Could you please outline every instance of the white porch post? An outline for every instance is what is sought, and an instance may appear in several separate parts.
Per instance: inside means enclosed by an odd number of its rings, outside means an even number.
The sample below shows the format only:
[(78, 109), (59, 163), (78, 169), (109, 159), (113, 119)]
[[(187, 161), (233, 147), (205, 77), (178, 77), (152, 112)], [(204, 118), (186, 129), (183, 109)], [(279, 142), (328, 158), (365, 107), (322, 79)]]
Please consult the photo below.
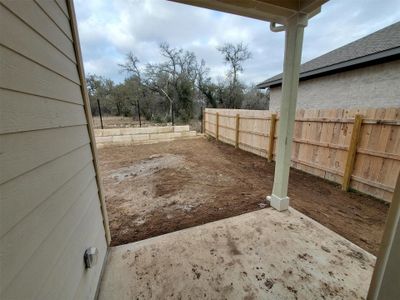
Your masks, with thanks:
[(285, 47), (282, 90), (282, 96), (280, 106), (280, 113), (278, 127), (277, 154), (272, 195), (268, 197), (272, 207), (280, 211), (288, 209), (289, 203), (289, 199), (287, 195), (289, 174), (291, 158), (291, 148), (295, 116), (300, 67), (304, 28), (307, 24), (307, 15), (303, 14), (297, 14), (290, 18), (285, 26)]
[(398, 176), (396, 185), (386, 222), (385, 229), (381, 243), (380, 249), (375, 266), (371, 282), (367, 299), (374, 300), (396, 299), (400, 299), (400, 290), (399, 286), (400, 280), (400, 202), (400, 173)]

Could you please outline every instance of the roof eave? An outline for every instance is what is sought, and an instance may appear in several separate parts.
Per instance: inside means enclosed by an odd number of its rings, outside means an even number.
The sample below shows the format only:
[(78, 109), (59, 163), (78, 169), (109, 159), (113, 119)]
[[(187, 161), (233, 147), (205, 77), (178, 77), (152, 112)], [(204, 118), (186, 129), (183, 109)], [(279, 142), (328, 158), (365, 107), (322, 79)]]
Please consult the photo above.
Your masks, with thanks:
[(291, 17), (298, 13), (302, 13), (307, 14), (309, 19), (320, 12), (320, 7), (329, 0), (312, 0), (290, 1), (264, 0), (169, 0), (169, 1), (181, 3), (190, 5), (238, 15), (264, 21), (275, 22), (281, 24), (286, 24)]
[[(395, 59), (398, 55), (400, 59), (400, 47), (390, 49), (376, 53), (366, 56), (343, 62), (321, 68), (305, 72), (300, 73), (299, 78), (300, 80), (304, 80), (313, 77), (313, 78), (317, 77), (322, 76), (327, 73), (331, 73), (334, 71), (339, 71), (345, 69), (347, 70), (356, 69), (359, 67), (365, 66), (365, 64), (376, 62), (381, 60), (387, 58), (393, 57)], [(271, 87), (278, 86), (282, 84), (282, 78), (281, 78), (270, 81), (263, 82), (257, 85), (256, 84), (256, 88), (263, 89)]]

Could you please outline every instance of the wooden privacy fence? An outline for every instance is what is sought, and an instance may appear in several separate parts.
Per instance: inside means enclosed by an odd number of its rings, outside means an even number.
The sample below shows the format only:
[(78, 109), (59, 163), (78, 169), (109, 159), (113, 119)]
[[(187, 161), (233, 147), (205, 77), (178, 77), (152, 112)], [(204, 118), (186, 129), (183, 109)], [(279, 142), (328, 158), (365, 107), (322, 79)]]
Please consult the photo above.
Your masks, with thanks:
[[(297, 110), (293, 137), (292, 158), (292, 167), (341, 184), (344, 190), (351, 188), (387, 201), (391, 201), (394, 188), (400, 169), (400, 108), (363, 109)], [(204, 112), (204, 125), (205, 133), (214, 137), (218, 140), (232, 145), (236, 147), (265, 157), (270, 161), (275, 159), (277, 134), (279, 125), (279, 113), (257, 110), (211, 109), (207, 108)]]

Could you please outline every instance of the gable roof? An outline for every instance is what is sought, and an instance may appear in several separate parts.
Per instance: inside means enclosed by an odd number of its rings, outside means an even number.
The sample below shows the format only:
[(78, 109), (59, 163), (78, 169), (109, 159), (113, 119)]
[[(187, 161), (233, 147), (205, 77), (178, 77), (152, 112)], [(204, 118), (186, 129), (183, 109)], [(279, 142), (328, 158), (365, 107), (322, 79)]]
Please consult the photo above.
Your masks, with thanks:
[[(334, 50), (307, 62), (301, 65), (300, 70), (300, 80), (317, 77), (328, 74), (337, 72), (340, 70), (354, 69), (368, 64), (372, 64), (390, 58), (400, 58), (400, 21), (355, 41)], [(277, 86), (282, 84), (282, 73), (265, 80), (256, 86), (262, 90), (263, 88)]]

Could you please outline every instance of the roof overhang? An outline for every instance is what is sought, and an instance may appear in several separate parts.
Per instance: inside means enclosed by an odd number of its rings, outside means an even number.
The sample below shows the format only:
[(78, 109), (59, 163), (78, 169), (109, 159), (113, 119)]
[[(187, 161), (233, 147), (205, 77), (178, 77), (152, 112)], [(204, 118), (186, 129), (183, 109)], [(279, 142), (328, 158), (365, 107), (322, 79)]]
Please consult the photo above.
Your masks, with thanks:
[(327, 2), (329, 0), (168, 0), (171, 1), (190, 5), (238, 15), (255, 19), (287, 25), (287, 20), (298, 13), (307, 14), (309, 18), (319, 13), (321, 5)]
[[(378, 64), (400, 59), (400, 47), (396, 47), (391, 49), (376, 53), (366, 56), (346, 61), (316, 69), (300, 73), (299, 78), (300, 81), (328, 75), (332, 74), (351, 70), (364, 67)], [(256, 88), (261, 89), (271, 88), (282, 85), (282, 76), (271, 81), (270, 79), (256, 85)]]

